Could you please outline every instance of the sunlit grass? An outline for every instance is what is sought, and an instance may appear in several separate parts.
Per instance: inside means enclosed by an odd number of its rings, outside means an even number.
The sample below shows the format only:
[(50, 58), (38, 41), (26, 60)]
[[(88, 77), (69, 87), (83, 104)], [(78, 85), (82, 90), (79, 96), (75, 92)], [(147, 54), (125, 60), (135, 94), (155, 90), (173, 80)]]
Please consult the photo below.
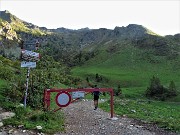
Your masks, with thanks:
[[(125, 115), (129, 117), (139, 119), (144, 121), (158, 124), (161, 127), (172, 130), (180, 131), (180, 119), (179, 121), (180, 104), (173, 102), (151, 101), (150, 100), (134, 99), (136, 100), (131, 99), (123, 98), (125, 99), (116, 98), (114, 102), (114, 108), (115, 114), (117, 114), (121, 116), (123, 116)], [(100, 107), (105, 110), (108, 111), (110, 111), (109, 104), (107, 101), (106, 103), (100, 104)]]

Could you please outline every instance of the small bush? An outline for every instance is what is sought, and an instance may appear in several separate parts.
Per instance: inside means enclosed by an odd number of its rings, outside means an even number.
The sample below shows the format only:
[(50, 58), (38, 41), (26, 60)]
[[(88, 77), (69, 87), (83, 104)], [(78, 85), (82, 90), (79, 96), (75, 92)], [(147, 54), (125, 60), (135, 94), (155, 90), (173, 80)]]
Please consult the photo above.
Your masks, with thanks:
[(113, 89), (115, 90), (114, 93), (116, 96), (120, 96), (122, 94), (122, 90), (120, 85), (118, 85), (117, 89)]
[(178, 96), (177, 91), (174, 81), (171, 81), (169, 85), (169, 93), (168, 94), (170, 95), (167, 95), (171, 97), (172, 96), (177, 96), (177, 94)]
[(172, 97), (177, 96), (177, 91), (175, 85), (173, 81), (170, 82), (169, 88), (165, 88), (162, 84), (161, 86), (160, 79), (154, 76), (153, 77), (150, 81), (150, 85), (147, 89), (146, 92), (146, 96), (152, 98), (158, 99), (163, 101), (167, 99), (167, 98), (171, 98)]
[(12, 69), (9, 67), (4, 66), (0, 66), (0, 77), (1, 79), (10, 80), (14, 77), (14, 73)]

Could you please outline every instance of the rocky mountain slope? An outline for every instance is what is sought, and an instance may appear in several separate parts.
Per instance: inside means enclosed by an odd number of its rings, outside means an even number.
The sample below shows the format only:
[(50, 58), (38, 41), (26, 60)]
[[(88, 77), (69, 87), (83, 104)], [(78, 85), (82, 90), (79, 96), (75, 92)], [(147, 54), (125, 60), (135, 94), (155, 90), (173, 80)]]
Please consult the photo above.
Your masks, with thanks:
[[(7, 51), (8, 47), (14, 46), (18, 47), (19, 42), (24, 39), (25, 43), (29, 43), (33, 44), (37, 41), (41, 42), (41, 46), (46, 54), (52, 55), (57, 61), (60, 60), (67, 61), (71, 65), (75, 65), (70, 63), (78, 62), (75, 60), (79, 55), (81, 51), (87, 55), (97, 54), (95, 53), (103, 47), (108, 48), (112, 52), (111, 50), (115, 49), (120, 48), (120, 45), (125, 44), (131, 45), (143, 49), (153, 49), (156, 55), (166, 55), (173, 54), (174, 56), (179, 55), (180, 48), (180, 44), (179, 42), (180, 38), (180, 34), (170, 35), (163, 37), (153, 32), (147, 28), (141, 25), (134, 24), (130, 24), (126, 27), (115, 27), (113, 30), (104, 28), (97, 29), (93, 29), (85, 28), (77, 30), (73, 30), (64, 28), (63, 27), (55, 29), (48, 29), (44, 27), (39, 27), (31, 23), (26, 22), (18, 18), (14, 15), (7, 11), (0, 11), (0, 35), (1, 47), (3, 44)], [(1, 48), (1, 54), (4, 52)]]

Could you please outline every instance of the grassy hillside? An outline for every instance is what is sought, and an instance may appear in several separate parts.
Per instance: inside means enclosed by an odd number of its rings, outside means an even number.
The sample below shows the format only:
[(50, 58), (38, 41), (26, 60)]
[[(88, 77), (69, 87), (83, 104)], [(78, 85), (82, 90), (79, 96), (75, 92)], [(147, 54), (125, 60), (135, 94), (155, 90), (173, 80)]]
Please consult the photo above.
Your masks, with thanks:
[[(119, 104), (123, 109), (119, 96), (115, 102), (115, 112), (118, 114), (128, 114), (129, 117), (144, 119), (148, 120), (149, 118), (143, 115), (147, 115), (151, 117), (150, 121), (159, 122), (170, 129), (180, 130), (180, 126), (176, 126), (177, 121), (173, 122), (173, 120), (178, 120), (178, 107), (180, 100), (180, 53), (179, 34), (163, 37), (154, 33), (140, 25), (132, 24), (125, 27), (117, 27), (113, 30), (104, 29), (97, 29), (93, 30), (89, 29), (81, 30), (72, 30), (61, 28), (53, 30), (49, 30), (45, 28), (41, 28), (28, 22), (23, 21), (12, 15), (7, 11), (1, 12), (3, 15), (0, 19), (0, 46), (1, 44), (0, 53), (0, 78), (8, 81), (12, 84), (7, 89), (11, 95), (6, 95), (8, 99), (10, 96), (19, 103), (22, 99), (23, 95), (23, 88), (25, 81), (26, 70), (20, 68), (20, 64), (19, 61), (10, 61), (19, 59), (18, 52), (20, 55), (20, 47), (17, 51), (18, 45), (18, 40), (22, 39), (23, 40), (34, 44), (38, 40), (40, 43), (40, 47), (41, 61), (37, 63), (37, 68), (31, 71), (30, 82), (29, 103), (33, 107), (43, 106), (40, 104), (42, 93), (42, 89), (53, 86), (57, 83), (61, 82), (63, 84), (70, 86), (74, 86), (80, 83), (78, 78), (73, 78), (69, 73), (69, 69), (73, 67), (72, 72), (73, 76), (79, 77), (83, 80), (89, 79), (92, 84), (97, 83), (99, 87), (112, 87), (116, 90), (119, 85), (122, 90), (121, 98), (130, 102), (125, 103), (127, 109), (119, 110)], [(165, 102), (160, 102), (153, 101), (153, 104), (149, 104), (149, 100), (145, 96), (145, 92), (153, 75), (159, 78), (163, 86), (168, 87), (170, 82), (174, 82), (178, 91), (179, 95), (174, 98), (169, 99)], [(137, 99), (143, 100), (145, 103), (140, 107), (147, 106), (146, 110), (151, 110), (151, 112), (158, 112), (156, 115), (144, 114), (139, 110), (138, 112)], [(166, 108), (171, 108), (173, 116), (171, 120), (167, 119), (170, 113)], [(102, 107), (107, 110), (108, 103), (107, 101)], [(35, 116), (32, 118), (38, 121), (39, 117)], [(131, 110), (136, 110), (136, 113), (132, 115), (128, 113), (135, 112)], [(160, 114), (164, 115), (160, 120), (159, 118)], [(11, 59), (11, 60), (1, 57), (4, 56)], [(169, 101), (173, 101), (172, 106)], [(31, 127), (31, 123), (29, 127), (27, 124), (27, 128)], [(65, 67), (63, 64), (69, 65)], [(0, 81), (0, 85), (4, 82)], [(155, 111), (153, 110), (155, 106)]]
[(55, 62), (51, 57), (47, 56), (42, 56), (40, 61), (37, 63), (37, 67), (35, 69), (31, 69), (30, 73), (29, 82), (27, 101), (27, 105), (26, 109), (20, 104), (24, 103), (24, 94), (26, 87), (23, 86), (26, 82), (27, 68), (20, 68), (20, 64), (19, 61), (13, 61), (4, 57), (0, 56), (0, 106), (6, 110), (15, 112), (16, 116), (10, 119), (3, 120), (3, 125), (14, 125), (12, 126), (17, 127), (22, 124), (25, 129), (36, 129), (36, 125), (40, 125), (44, 128), (40, 131), (52, 134), (58, 131), (64, 131), (64, 118), (63, 113), (59, 111), (59, 112), (55, 114), (49, 111), (45, 111), (43, 104), (43, 91), (45, 88), (49, 88), (56, 84), (60, 82), (72, 82), (67, 78), (67, 74), (63, 73), (68, 71), (64, 66), (59, 63)]
[[(82, 79), (86, 79), (86, 77), (92, 78), (96, 76), (94, 75), (97, 73), (102, 76), (106, 81), (106, 83), (101, 82), (103, 83), (99, 84), (102, 86), (109, 87), (117, 87), (118, 84), (120, 84), (122, 88), (126, 91), (126, 89), (130, 89), (134, 91), (135, 88), (143, 94), (147, 87), (148, 87), (150, 80), (151, 76), (156, 76), (160, 78), (161, 82), (163, 85), (168, 87), (170, 81), (174, 81), (178, 90), (180, 91), (180, 84), (179, 80), (180, 74), (180, 66), (179, 62), (180, 58), (178, 57), (174, 59), (168, 60), (168, 56), (158, 56), (153, 54), (153, 50), (151, 49), (143, 49), (143, 50), (128, 44), (123, 47), (121, 46), (123, 45), (118, 46), (115, 52), (108, 52), (107, 49), (110, 48), (110, 44), (103, 46), (99, 46), (98, 53), (95, 57), (86, 62), (83, 66), (75, 67), (72, 71), (73, 74), (82, 78)], [(134, 95), (136, 92), (135, 90)]]
[[(167, 55), (156, 55), (153, 48), (147, 49), (134, 47), (131, 43), (122, 43), (116, 44), (112, 42), (91, 46), (85, 51), (92, 50), (95, 52), (95, 56), (91, 59), (87, 61), (81, 66), (73, 68), (72, 73), (75, 76), (80, 76), (84, 81), (87, 77), (92, 83), (96, 83), (99, 87), (113, 87), (115, 91), (120, 84), (122, 90), (122, 94), (120, 97), (116, 97), (114, 101), (114, 109), (115, 113), (122, 116), (126, 116), (152, 123), (155, 123), (164, 128), (170, 130), (180, 131), (179, 121), (180, 83), (179, 79), (180, 77), (180, 58), (178, 55), (173, 58), (169, 58), (169, 54)], [(168, 88), (170, 81), (174, 81), (179, 94), (178, 96), (169, 99), (165, 101), (161, 101), (151, 100), (145, 97), (145, 92), (149, 86), (151, 77), (156, 75), (160, 80), (162, 85)], [(109, 111), (109, 101), (100, 105), (103, 110)], [(102, 77), (102, 81), (96, 82), (96, 74)]]

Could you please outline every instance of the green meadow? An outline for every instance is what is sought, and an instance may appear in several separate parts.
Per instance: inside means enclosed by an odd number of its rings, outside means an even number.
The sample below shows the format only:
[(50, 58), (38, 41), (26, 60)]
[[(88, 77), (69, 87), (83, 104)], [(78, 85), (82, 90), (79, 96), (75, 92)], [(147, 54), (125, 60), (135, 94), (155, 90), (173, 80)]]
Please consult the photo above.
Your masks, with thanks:
[[(173, 130), (177, 132), (179, 132), (180, 130), (180, 114), (179, 116), (180, 108), (180, 104), (176, 102), (167, 102), (157, 101), (142, 99), (137, 99), (119, 98), (115, 98), (114, 103), (114, 110), (117, 115), (131, 117), (129, 118), (134, 118), (140, 120), (145, 123), (153, 123), (158, 124), (158, 126), (163, 128), (167, 130)], [(109, 112), (110, 110), (109, 104), (107, 101), (106, 103), (100, 104), (100, 107), (106, 111)]]
[[(79, 76), (84, 81), (87, 77), (91, 83), (96, 83), (100, 87), (111, 87), (115, 89), (120, 85), (122, 90), (122, 95), (115, 98), (114, 109), (116, 114), (123, 115), (148, 122), (155, 123), (164, 128), (173, 130), (180, 131), (180, 114), (179, 116), (180, 108), (180, 68), (179, 58), (168, 60), (166, 56), (161, 56), (153, 55), (149, 50), (143, 51), (136, 48), (131, 47), (127, 48), (120, 50), (119, 49), (116, 53), (110, 54), (103, 50), (99, 51), (99, 54), (89, 61), (82, 66), (76, 67), (71, 71), (74, 76)], [(176, 97), (168, 99), (165, 101), (160, 101), (149, 99), (145, 97), (145, 92), (150, 83), (150, 79), (154, 76), (159, 78), (162, 85), (168, 88), (170, 81), (174, 81), (179, 94)], [(109, 111), (109, 104), (110, 103), (106, 102), (101, 105), (102, 109)], [(96, 74), (102, 76), (102, 82), (96, 82), (95, 79)]]
[(93, 79), (96, 74), (101, 75), (105, 81), (106, 79), (106, 83), (104, 83), (101, 85), (115, 87), (119, 84), (120, 84), (122, 88), (145, 87), (145, 90), (149, 84), (151, 78), (154, 76), (158, 77), (163, 85), (168, 87), (170, 81), (174, 81), (176, 85), (177, 88), (180, 89), (180, 80), (179, 82), (180, 74), (180, 58), (173, 59), (169, 60), (167, 56), (161, 56), (155, 55), (153, 54), (153, 50), (145, 50), (139, 49), (128, 45), (127, 44), (125, 48), (117, 49), (117, 51), (113, 53), (109, 53), (107, 52), (105, 47), (99, 50), (97, 55), (93, 58), (81, 66), (76, 67), (72, 69), (72, 73), (74, 76), (78, 76), (82, 78), (82, 79), (86, 79), (86, 77), (92, 78)]

